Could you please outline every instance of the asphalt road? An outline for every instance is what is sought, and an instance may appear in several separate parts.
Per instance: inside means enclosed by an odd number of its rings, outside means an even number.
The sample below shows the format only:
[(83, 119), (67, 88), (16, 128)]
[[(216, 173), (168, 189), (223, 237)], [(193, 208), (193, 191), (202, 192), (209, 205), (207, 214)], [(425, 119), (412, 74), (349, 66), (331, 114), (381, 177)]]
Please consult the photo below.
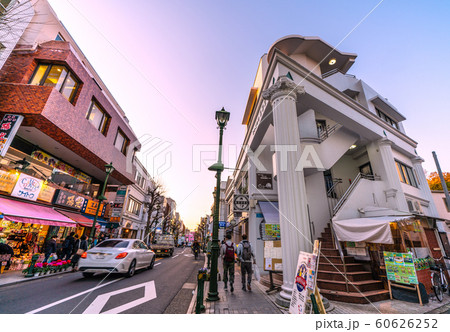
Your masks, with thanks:
[(192, 292), (195, 288), (197, 271), (204, 266), (204, 255), (200, 256), (198, 260), (194, 260), (190, 248), (177, 248), (172, 257), (158, 258), (153, 269), (137, 271), (133, 278), (125, 278), (119, 275), (111, 275), (105, 278), (105, 274), (86, 279), (78, 272), (64, 274), (0, 288), (0, 313), (5, 314), (33, 313), (42, 314), (122, 313), (139, 314), (186, 313), (192, 297)]

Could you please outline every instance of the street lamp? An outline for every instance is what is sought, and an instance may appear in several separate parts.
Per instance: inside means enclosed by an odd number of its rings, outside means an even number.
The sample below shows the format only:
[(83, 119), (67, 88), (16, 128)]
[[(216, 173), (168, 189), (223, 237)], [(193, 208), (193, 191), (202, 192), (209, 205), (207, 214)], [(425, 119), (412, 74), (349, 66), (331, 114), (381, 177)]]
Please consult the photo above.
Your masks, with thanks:
[(207, 168), (211, 171), (216, 171), (216, 177), (217, 181), (215, 195), (212, 241), (211, 250), (211, 260), (210, 279), (208, 296), (206, 300), (209, 301), (215, 301), (219, 300), (217, 279), (218, 261), (220, 247), (219, 246), (218, 232), (219, 224), (219, 215), (220, 193), (221, 174), (224, 169), (224, 166), (221, 160), (223, 131), (230, 117), (230, 113), (225, 111), (223, 107), (221, 110), (216, 112), (215, 117), (220, 130), (219, 133), (219, 143), (218, 162)]
[(111, 161), (111, 163), (105, 165), (106, 177), (100, 194), (97, 198), (99, 202), (98, 203), (97, 209), (95, 214), (93, 223), (89, 238), (88, 242), (90, 246), (92, 242), (94, 237), (95, 232), (95, 228), (99, 211), (102, 201), (106, 200), (107, 199), (104, 195), (106, 188), (107, 183), (109, 176), (114, 170), (114, 168)]

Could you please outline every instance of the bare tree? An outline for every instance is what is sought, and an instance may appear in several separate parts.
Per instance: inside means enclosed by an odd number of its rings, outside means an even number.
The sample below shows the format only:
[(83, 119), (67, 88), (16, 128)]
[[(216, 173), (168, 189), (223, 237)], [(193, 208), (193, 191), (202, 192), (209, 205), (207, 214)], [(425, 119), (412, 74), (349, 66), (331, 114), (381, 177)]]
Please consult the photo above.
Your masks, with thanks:
[(162, 210), (161, 208), (164, 201), (164, 197), (165, 189), (162, 183), (158, 181), (152, 181), (151, 186), (148, 186), (147, 195), (150, 201), (146, 203), (147, 213), (147, 222), (144, 239), (148, 239), (150, 243), (154, 238), (156, 227), (159, 221), (162, 216)]

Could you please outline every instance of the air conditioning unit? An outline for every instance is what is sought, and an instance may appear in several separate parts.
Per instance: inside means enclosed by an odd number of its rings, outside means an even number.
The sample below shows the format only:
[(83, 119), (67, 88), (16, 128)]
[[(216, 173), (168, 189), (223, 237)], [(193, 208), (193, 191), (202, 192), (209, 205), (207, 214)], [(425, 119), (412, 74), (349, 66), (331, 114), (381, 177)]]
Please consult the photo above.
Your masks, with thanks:
[(409, 212), (416, 214), (423, 214), (423, 211), (419, 201), (415, 200), (407, 200), (407, 204), (408, 206)]

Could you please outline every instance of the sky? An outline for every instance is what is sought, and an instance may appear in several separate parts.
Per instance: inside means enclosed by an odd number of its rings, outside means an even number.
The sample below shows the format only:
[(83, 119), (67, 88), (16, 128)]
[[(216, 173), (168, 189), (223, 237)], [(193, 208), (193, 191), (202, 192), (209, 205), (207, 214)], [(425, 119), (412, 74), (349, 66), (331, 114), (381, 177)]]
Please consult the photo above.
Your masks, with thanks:
[[(139, 158), (152, 174), (160, 173), (157, 177), (164, 184), (168, 196), (175, 199), (182, 219), (189, 228), (194, 229), (200, 218), (211, 212), (215, 177), (207, 168), (216, 161), (218, 131), (214, 116), (223, 107), (232, 114), (224, 135), (224, 165), (232, 168), (245, 134), (242, 118), (260, 58), (278, 38), (288, 35), (318, 36), (341, 51), (359, 54), (349, 73), (362, 79), (395, 106), (407, 119), (404, 124), (407, 134), (419, 143), (417, 153), (425, 159), (423, 166), (429, 173), (436, 170), (431, 151), (436, 151), (443, 171), (450, 171), (449, 141), (450, 73), (450, 2), (437, 0), (421, 1), (386, 0), (382, 1), (237, 1), (130, 0), (125, 2), (117, 0), (49, 0), (56, 13), (96, 70), (126, 114), (135, 133), (144, 143)], [(222, 180), (232, 173), (224, 172)], [(200, 158), (194, 151), (203, 151)]]

